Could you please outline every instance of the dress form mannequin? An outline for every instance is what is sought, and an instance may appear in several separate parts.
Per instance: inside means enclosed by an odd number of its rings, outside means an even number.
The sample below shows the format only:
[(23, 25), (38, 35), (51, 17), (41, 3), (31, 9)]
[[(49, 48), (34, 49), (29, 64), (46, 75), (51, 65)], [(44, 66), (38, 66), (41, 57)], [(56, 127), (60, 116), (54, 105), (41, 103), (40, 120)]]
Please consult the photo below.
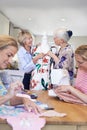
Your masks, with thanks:
[[(39, 59), (37, 63), (36, 64), (36, 69), (32, 72), (31, 85), (31, 89), (38, 90), (43, 89), (47, 89), (49, 85), (49, 76), (50, 62), (50, 57), (48, 56), (44, 56), (43, 59)], [(37, 55), (38, 53), (42, 53), (46, 54), (50, 49), (49, 44), (48, 46), (47, 36), (45, 35), (43, 35), (41, 43), (35, 50), (34, 53), (34, 55)]]

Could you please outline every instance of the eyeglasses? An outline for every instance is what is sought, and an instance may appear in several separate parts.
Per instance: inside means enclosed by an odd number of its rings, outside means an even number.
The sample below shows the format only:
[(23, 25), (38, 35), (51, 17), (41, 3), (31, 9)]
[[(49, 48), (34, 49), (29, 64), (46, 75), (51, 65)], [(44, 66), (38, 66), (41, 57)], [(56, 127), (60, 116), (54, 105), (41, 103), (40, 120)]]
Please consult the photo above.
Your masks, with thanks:
[(81, 65), (82, 64), (86, 61), (82, 61), (84, 62), (77, 61), (77, 63)]

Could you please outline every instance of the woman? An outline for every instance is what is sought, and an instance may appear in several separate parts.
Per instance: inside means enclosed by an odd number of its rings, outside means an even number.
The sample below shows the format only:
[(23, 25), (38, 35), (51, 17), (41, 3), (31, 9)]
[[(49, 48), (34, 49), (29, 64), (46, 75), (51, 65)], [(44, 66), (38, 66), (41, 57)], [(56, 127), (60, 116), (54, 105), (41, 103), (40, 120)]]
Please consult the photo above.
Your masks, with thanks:
[[(26, 108), (26, 109), (30, 111), (32, 108), (36, 113), (39, 112), (40, 112), (40, 108), (30, 100), (26, 98), (22, 98), (16, 97), (16, 95), (18, 92), (19, 91), (23, 88), (23, 84), (19, 82), (18, 81), (11, 84), (7, 92), (6, 88), (3, 85), (1, 81), (0, 82), (0, 105), (5, 103), (8, 101), (9, 101), (8, 103), (11, 105), (16, 105), (24, 103)], [(7, 68), (8, 64), (12, 61), (11, 60), (16, 53), (18, 49), (18, 47), (17, 43), (14, 38), (10, 37), (11, 36), (0, 35), (0, 68), (1, 70)]]
[(59, 29), (55, 31), (54, 36), (54, 41), (57, 46), (60, 46), (60, 50), (59, 51), (57, 55), (56, 53), (56, 55), (51, 52), (53, 51), (49, 51), (47, 54), (53, 59), (50, 61), (53, 61), (54, 67), (55, 69), (59, 69), (59, 68), (63, 69), (67, 69), (67, 70), (69, 74), (71, 83), (72, 83), (74, 73), (73, 70), (74, 72), (73, 68), (74, 64), (73, 65), (74, 61), (74, 56), (73, 51), (71, 46), (68, 42), (70, 39), (73, 33), (71, 33), (73, 32), (69, 30), (68, 32), (66, 29)]
[(24, 88), (29, 90), (30, 88), (29, 89), (31, 75), (31, 71), (35, 69), (36, 65), (35, 65), (38, 59), (42, 58), (44, 55), (45, 54), (41, 53), (36, 56), (32, 59), (32, 51), (31, 53), (32, 49), (32, 45), (33, 39), (31, 33), (26, 30), (21, 30), (21, 31), (18, 36), (18, 41), (20, 45), (20, 47), (18, 53), (18, 59), (19, 63), (18, 61), (19, 66), (18, 64), (20, 70), (24, 71), (25, 73), (23, 81), (24, 87)]
[(77, 75), (76, 79), (75, 84), (74, 86), (76, 87), (70, 86), (63, 86), (65, 85), (61, 86), (57, 87), (58, 88), (54, 90), (55, 92), (58, 96), (60, 98), (67, 102), (76, 103), (86, 104), (87, 106), (87, 45), (82, 45), (78, 47), (75, 52), (75, 56), (78, 67)]

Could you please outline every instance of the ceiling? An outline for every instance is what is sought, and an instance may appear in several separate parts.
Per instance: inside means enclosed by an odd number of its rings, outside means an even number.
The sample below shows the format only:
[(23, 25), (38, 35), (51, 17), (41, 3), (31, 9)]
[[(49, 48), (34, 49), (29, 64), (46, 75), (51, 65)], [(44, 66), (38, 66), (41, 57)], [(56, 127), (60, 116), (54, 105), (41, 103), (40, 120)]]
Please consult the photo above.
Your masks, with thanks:
[(87, 0), (50, 0), (0, 0), (0, 11), (5, 14), (14, 25), (15, 27), (19, 27), (21, 28), (30, 30), (33, 33), (37, 35), (41, 35), (44, 33), (46, 33), (48, 35), (52, 35), (55, 29), (62, 27), (72, 30), (74, 35), (77, 36), (87, 36)]

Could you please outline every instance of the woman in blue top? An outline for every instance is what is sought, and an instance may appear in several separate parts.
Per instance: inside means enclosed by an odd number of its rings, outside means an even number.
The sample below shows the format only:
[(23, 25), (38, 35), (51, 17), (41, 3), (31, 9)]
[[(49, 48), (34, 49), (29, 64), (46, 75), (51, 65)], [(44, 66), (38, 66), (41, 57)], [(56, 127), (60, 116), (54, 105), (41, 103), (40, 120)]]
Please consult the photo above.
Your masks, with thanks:
[(38, 54), (38, 55), (33, 58), (32, 57), (32, 45), (33, 39), (31, 33), (26, 30), (21, 30), (21, 31), (18, 36), (18, 41), (20, 45), (20, 47), (18, 51), (18, 63), (19, 69), (25, 72), (24, 79), (23, 80), (24, 88), (29, 90), (30, 88), (29, 89), (31, 75), (31, 71), (35, 69), (36, 65), (35, 65), (38, 59), (42, 58), (44, 55), (43, 53)]

